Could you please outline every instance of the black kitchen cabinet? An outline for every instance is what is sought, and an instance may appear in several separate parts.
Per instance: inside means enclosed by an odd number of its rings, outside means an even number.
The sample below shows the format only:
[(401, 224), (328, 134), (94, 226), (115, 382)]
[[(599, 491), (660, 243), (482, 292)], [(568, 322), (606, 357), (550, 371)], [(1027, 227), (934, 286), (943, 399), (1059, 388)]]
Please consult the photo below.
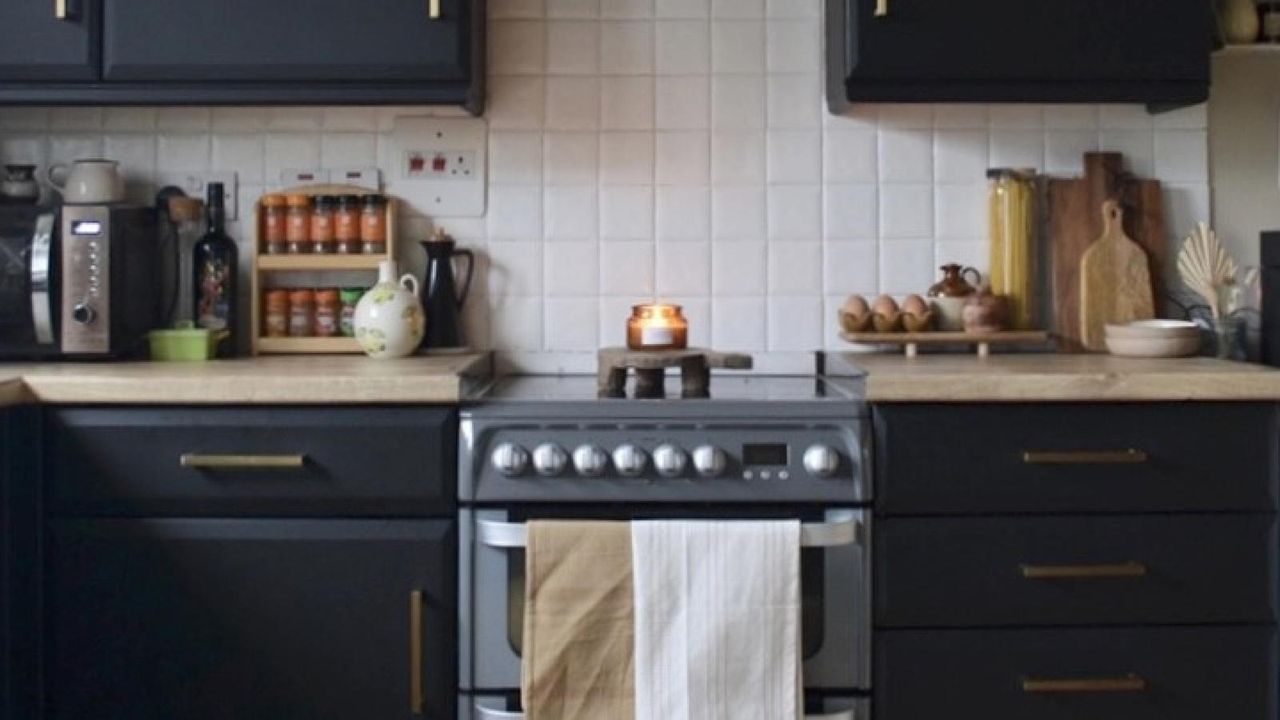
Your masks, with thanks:
[[(310, 0), (302, 4), (288, 0), (231, 0), (210, 3), (191, 0), (65, 0), (82, 8), (83, 19), (66, 27), (41, 20), (52, 27), (33, 34), (0, 27), (0, 97), (0, 103), (95, 104), (457, 104), (479, 114), (483, 107), (485, 0)], [(43, 57), (41, 35), (60, 40), (75, 27), (85, 48), (75, 73), (52, 76), (28, 59)], [(0, 21), (9, 14), (36, 25), (37, 7), (52, 14), (51, 3), (6, 3), (26, 8), (0, 10)], [(76, 81), (56, 84), (32, 81), (52, 79)]]
[(456, 530), (452, 520), (69, 519), (54, 520), (48, 533), (46, 593), (45, 719), (105, 718), (211, 720), (454, 718), (456, 664), (452, 642), (456, 634)]
[(858, 101), (924, 102), (955, 101), (990, 102), (1138, 102), (1159, 106), (1187, 105), (1207, 100), (1213, 20), (1210, 0), (1065, 0), (1042, 2), (1019, 0), (827, 0), (828, 99), (833, 110)]
[(22, 0), (0, 3), (0, 83), (12, 82), (89, 81), (98, 77), (99, 33), (99, 0)]

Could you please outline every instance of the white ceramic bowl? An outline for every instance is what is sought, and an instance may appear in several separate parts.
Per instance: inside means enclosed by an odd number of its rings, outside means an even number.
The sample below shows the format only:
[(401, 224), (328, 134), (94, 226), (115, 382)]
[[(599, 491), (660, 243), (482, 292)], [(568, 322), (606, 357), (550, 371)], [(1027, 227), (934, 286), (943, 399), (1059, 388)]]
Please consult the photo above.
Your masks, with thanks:
[(1122, 339), (1164, 339), (1200, 337), (1201, 331), (1200, 327), (1193, 322), (1176, 320), (1144, 320), (1123, 324), (1107, 324), (1105, 328), (1106, 337)]
[(1109, 335), (1104, 339), (1108, 350), (1112, 355), (1131, 357), (1166, 358), (1193, 356), (1200, 350), (1201, 339), (1198, 333), (1193, 336), (1154, 338), (1123, 338)]

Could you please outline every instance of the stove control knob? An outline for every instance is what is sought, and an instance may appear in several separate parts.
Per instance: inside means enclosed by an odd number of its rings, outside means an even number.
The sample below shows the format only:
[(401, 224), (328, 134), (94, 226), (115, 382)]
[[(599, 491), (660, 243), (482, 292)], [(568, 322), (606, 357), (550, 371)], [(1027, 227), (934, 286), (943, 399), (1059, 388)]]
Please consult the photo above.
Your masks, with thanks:
[(545, 443), (538, 446), (533, 452), (533, 465), (539, 474), (545, 476), (557, 476), (564, 470), (568, 463), (568, 457), (564, 450), (554, 443)]
[(656, 470), (664, 477), (678, 477), (683, 473), (687, 460), (685, 452), (679, 447), (672, 444), (661, 444), (653, 450), (653, 461)]
[(573, 463), (578, 473), (584, 476), (595, 477), (603, 474), (607, 468), (609, 460), (607, 453), (596, 445), (585, 444), (576, 448), (573, 454)]
[(803, 455), (803, 464), (807, 472), (811, 475), (822, 478), (832, 477), (838, 469), (841, 461), (839, 452), (826, 445), (816, 444), (809, 447)]
[(694, 450), (692, 456), (694, 466), (700, 476), (710, 478), (717, 477), (723, 473), (727, 465), (725, 453), (719, 448), (709, 445), (701, 445)]
[(503, 443), (495, 448), (491, 456), (491, 463), (502, 475), (511, 477), (523, 474), (529, 462), (528, 452), (521, 446), (511, 443)]
[(634, 477), (639, 475), (644, 471), (647, 461), (646, 453), (643, 449), (631, 444), (623, 444), (615, 449), (612, 455), (614, 466), (621, 475), (628, 477)]

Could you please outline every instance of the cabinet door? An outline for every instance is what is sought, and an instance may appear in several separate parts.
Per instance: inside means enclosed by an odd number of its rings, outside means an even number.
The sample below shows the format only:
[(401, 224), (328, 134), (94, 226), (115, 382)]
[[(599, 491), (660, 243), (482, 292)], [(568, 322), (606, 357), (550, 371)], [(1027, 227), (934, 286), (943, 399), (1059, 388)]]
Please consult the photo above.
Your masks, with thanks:
[(51, 527), (47, 552), (46, 719), (104, 718), (214, 720), (453, 718), (456, 669), (456, 538), (453, 521), (144, 519), (56, 521)]
[(98, 77), (99, 0), (10, 0), (0, 3), (0, 81), (92, 80)]
[(469, 78), (470, 56), (469, 22), (472, 0), (438, 0), (439, 17), (430, 17), (435, 0), (308, 0), (305, 4), (288, 0), (104, 0), (104, 76), (107, 81), (162, 80), (168, 82), (216, 81), (279, 82), (359, 82), (365, 84), (461, 80)]
[(1210, 3), (1204, 0), (1066, 0), (1031, 2), (1024, 0), (887, 0), (888, 14), (875, 16), (876, 0), (845, 0), (849, 13), (850, 79), (910, 82), (963, 81), (1061, 81), (1080, 82), (1115, 80), (1197, 79), (1206, 77), (1211, 29)]

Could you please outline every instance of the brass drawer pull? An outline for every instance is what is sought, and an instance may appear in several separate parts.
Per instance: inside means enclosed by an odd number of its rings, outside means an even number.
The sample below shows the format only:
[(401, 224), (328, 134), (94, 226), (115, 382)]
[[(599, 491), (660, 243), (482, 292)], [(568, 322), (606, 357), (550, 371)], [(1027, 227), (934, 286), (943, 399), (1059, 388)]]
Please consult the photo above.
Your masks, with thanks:
[(1071, 580), (1140, 578), (1147, 574), (1147, 568), (1143, 563), (1131, 562), (1108, 564), (1066, 565), (1035, 565), (1023, 564), (1020, 568), (1023, 578), (1030, 580)]
[(441, 16), (441, 0), (429, 0), (428, 7), (428, 13), (431, 20), (439, 19)]
[(1117, 451), (1027, 451), (1023, 453), (1023, 462), (1027, 464), (1043, 465), (1138, 464), (1148, 461), (1148, 454), (1140, 450), (1131, 448)]
[(887, 17), (889, 14), (889, 0), (876, 0), (876, 5), (874, 13), (875, 17)]
[(1136, 674), (1129, 674), (1121, 677), (1106, 677), (1071, 679), (1048, 679), (1028, 678), (1022, 679), (1022, 688), (1025, 693), (1034, 694), (1080, 694), (1103, 693), (1144, 692), (1150, 688), (1146, 679)]
[(424, 715), (426, 702), (424, 683), (424, 660), (423, 625), (424, 595), (422, 590), (413, 590), (410, 595), (409, 641), (410, 647), (410, 712), (415, 715)]
[(305, 464), (305, 454), (259, 455), (186, 453), (180, 456), (180, 467), (213, 470), (228, 470), (232, 469), (249, 470), (282, 470), (303, 468)]
[(65, 20), (69, 18), (68, 0), (54, 0), (54, 18), (60, 20)]

